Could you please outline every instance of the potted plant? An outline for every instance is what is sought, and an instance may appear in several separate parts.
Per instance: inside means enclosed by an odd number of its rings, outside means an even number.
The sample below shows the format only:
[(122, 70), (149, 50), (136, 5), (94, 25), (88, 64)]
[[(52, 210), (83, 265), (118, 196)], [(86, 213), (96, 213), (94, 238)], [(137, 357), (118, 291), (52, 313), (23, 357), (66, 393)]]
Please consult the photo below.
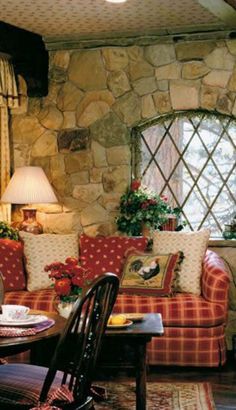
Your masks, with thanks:
[(10, 226), (10, 224), (6, 222), (2, 221), (0, 221), (0, 238), (16, 240), (17, 242), (19, 239), (19, 231), (16, 229)]
[(80, 297), (82, 293), (83, 287), (91, 283), (93, 277), (91, 272), (78, 264), (78, 259), (71, 257), (66, 257), (65, 263), (61, 262), (54, 262), (44, 267), (44, 271), (49, 273), (49, 278), (51, 278), (53, 282), (52, 286), (53, 286), (56, 293), (57, 304), (57, 308), (61, 316), (68, 317), (76, 300)]
[[(168, 204), (168, 200), (166, 196), (160, 196), (146, 188), (142, 188), (140, 180), (134, 180), (126, 193), (121, 196), (119, 210), (119, 214), (116, 221), (119, 231), (123, 232), (130, 236), (138, 236), (142, 235), (144, 227), (148, 228), (152, 230), (159, 229), (165, 224), (166, 224), (170, 216), (176, 218), (179, 216), (180, 212), (179, 208), (173, 208)], [(182, 228), (178, 227), (176, 229), (180, 230)]]

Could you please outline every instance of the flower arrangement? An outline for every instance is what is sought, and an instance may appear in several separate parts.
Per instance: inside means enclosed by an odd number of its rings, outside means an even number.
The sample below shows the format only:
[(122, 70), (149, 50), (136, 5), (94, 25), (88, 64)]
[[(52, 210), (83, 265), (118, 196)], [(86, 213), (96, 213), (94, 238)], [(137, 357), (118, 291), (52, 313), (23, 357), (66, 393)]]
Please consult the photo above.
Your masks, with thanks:
[(78, 264), (78, 258), (69, 257), (65, 259), (65, 263), (59, 262), (54, 262), (49, 265), (46, 265), (44, 269), (46, 273), (49, 272), (49, 276), (53, 281), (54, 289), (60, 301), (65, 302), (72, 302), (76, 300), (80, 296), (82, 292), (82, 288), (90, 284), (93, 278), (90, 271), (84, 268)]
[(140, 180), (133, 180), (130, 187), (125, 194), (121, 196), (119, 209), (120, 213), (116, 220), (117, 225), (119, 230), (131, 236), (140, 236), (142, 233), (143, 225), (151, 229), (160, 229), (162, 225), (166, 223), (170, 215), (179, 216), (180, 212), (179, 208), (172, 208), (168, 203), (168, 199), (165, 195), (159, 196), (146, 188), (142, 189)]
[(2, 221), (0, 221), (0, 238), (5, 238), (14, 240), (18, 241), (19, 239), (19, 234), (18, 230), (10, 226), (11, 225), (6, 222)]

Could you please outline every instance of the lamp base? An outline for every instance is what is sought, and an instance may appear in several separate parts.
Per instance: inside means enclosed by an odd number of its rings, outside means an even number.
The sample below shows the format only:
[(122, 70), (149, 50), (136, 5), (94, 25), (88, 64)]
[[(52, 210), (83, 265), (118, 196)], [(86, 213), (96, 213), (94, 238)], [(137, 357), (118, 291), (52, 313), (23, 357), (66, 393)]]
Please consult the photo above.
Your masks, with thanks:
[(23, 215), (23, 221), (18, 225), (18, 229), (30, 233), (35, 234), (39, 234), (43, 233), (43, 228), (41, 224), (36, 220), (36, 214), (37, 210), (32, 208), (24, 208), (22, 209)]

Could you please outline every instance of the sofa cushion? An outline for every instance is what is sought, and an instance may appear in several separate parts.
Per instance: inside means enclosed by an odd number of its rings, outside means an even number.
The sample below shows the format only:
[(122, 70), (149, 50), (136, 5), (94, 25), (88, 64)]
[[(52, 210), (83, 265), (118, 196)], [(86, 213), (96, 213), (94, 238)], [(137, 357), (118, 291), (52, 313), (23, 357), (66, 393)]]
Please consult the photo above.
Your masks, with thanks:
[(122, 274), (120, 286), (120, 291), (123, 293), (131, 293), (160, 296), (172, 295), (174, 280), (180, 263), (181, 257), (180, 253), (163, 255), (147, 253), (146, 254), (136, 253), (132, 253), (127, 257)]
[(30, 307), (30, 309), (38, 310), (42, 310), (52, 312), (56, 311), (56, 305), (55, 301), (56, 295), (52, 287), (51, 289), (46, 289), (34, 291), (30, 292), (26, 290), (21, 291), (7, 292), (5, 293), (4, 302), (6, 304), (18, 304)]
[(0, 241), (0, 252), (1, 256), (0, 271), (2, 273), (4, 288), (5, 291), (18, 290), (25, 289), (26, 283), (24, 271), (23, 260), (23, 246), (21, 242), (9, 239), (1, 238)]
[(24, 243), (24, 252), (26, 260), (27, 282), (27, 289), (30, 291), (51, 287), (52, 285), (52, 281), (49, 277), (47, 272), (44, 271), (44, 267), (55, 261), (64, 261), (68, 256), (78, 258), (78, 234), (47, 234), (35, 235), (20, 231), (20, 235)]
[(119, 294), (113, 310), (116, 313), (161, 313), (164, 326), (171, 327), (202, 327), (200, 328), (215, 326), (225, 323), (225, 312), (224, 307), (215, 303), (207, 302), (203, 297), (185, 293), (179, 293), (171, 298), (167, 297), (143, 296), (130, 294)]
[(119, 236), (101, 237), (90, 237), (84, 234), (80, 235), (80, 257), (82, 266), (92, 271), (95, 277), (106, 272), (111, 272), (121, 276), (126, 254), (131, 250), (136, 249), (143, 253), (147, 246), (147, 238), (143, 237), (123, 237)]
[(201, 286), (202, 264), (204, 256), (205, 255), (209, 239), (210, 231), (206, 229), (196, 232), (178, 232), (158, 231), (154, 232), (153, 243), (153, 251), (156, 253), (175, 253), (179, 251), (182, 251), (184, 255), (184, 259), (176, 281), (176, 291), (191, 293), (198, 295), (201, 295)]

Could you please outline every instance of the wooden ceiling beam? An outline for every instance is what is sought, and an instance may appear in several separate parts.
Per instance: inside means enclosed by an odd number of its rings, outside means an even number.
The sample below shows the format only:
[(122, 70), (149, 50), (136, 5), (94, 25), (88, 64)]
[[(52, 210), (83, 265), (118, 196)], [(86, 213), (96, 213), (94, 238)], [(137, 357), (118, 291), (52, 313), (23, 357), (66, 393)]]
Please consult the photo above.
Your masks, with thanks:
[(235, 10), (236, 8), (236, 0), (224, 0), (224, 1), (234, 8)]
[(227, 2), (224, 0), (197, 0), (199, 4), (208, 10), (215, 16), (225, 23), (225, 26), (235, 28), (236, 26), (236, 13), (235, 9), (233, 5), (235, 2), (235, 0), (228, 0)]

